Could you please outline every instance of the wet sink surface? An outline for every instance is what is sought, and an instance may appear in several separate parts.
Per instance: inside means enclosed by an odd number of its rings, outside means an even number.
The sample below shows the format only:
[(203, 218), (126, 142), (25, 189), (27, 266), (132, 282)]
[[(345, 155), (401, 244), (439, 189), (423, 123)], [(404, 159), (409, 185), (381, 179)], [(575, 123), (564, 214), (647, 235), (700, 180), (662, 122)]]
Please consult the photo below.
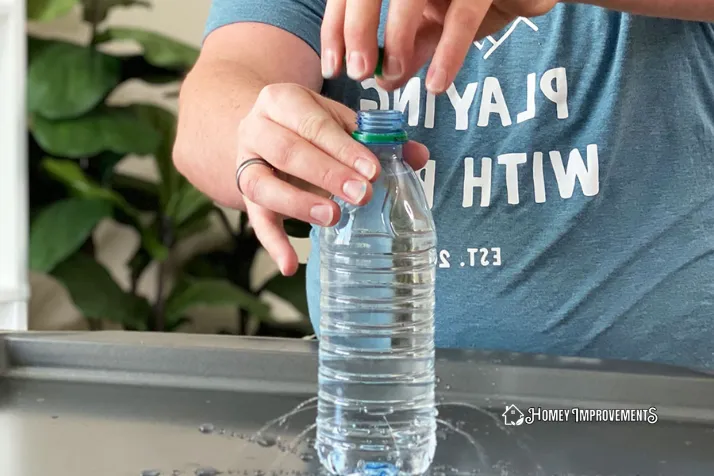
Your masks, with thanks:
[[(279, 418), (314, 396), (314, 348), (306, 343), (200, 339), (187, 343), (169, 338), (112, 335), (110, 339), (104, 335), (47, 335), (6, 337), (0, 369), (0, 474), (9, 476), (180, 475), (308, 476), (320, 470), (310, 446), (315, 416), (314, 401), (282, 422)], [(438, 362), (437, 373), (441, 375), (439, 447), (431, 473), (435, 475), (568, 476), (711, 476), (714, 472), (714, 420), (709, 405), (714, 406), (714, 381), (708, 376), (688, 372), (636, 366), (617, 373), (612, 363), (535, 362), (523, 356), (497, 357), (492, 355), (452, 353)], [(511, 402), (523, 409), (543, 405), (553, 408), (604, 407), (638, 408), (658, 407), (657, 423), (611, 423), (539, 422), (505, 427), (501, 414)], [(255, 433), (271, 420), (276, 422), (260, 434)]]

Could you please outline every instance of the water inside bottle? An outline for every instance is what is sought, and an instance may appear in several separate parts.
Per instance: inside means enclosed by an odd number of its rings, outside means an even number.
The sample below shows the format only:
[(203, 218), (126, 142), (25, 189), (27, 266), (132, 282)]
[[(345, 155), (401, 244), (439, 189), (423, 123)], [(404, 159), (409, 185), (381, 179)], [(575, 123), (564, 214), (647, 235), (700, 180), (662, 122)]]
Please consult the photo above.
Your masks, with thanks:
[(436, 428), (433, 319), (436, 252), (435, 228), (422, 187), (416, 174), (401, 158), (401, 146), (404, 140), (401, 112), (393, 111), (360, 112), (358, 134), (380, 160), (382, 172), (373, 186), (373, 198), (364, 207), (351, 207), (337, 199), (343, 212), (337, 226), (322, 229), (320, 243), (321, 301), (319, 382), (316, 450), (322, 464), (330, 473), (338, 475), (361, 474), (387, 476), (394, 474), (422, 474), (429, 468), (436, 448)]

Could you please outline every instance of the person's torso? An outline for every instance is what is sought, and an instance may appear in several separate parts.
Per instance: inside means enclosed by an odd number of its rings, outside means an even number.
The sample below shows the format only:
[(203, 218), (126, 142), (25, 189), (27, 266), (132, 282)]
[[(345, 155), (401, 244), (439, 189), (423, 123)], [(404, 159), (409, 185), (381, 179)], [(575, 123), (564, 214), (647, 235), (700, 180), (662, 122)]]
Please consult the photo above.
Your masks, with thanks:
[[(357, 83), (344, 77), (326, 83), (323, 94), (355, 109), (396, 108), (406, 111), (409, 137), (428, 145), (432, 158), (421, 174), (438, 228), (436, 339), (437, 347), (469, 347), (601, 357), (651, 360), (714, 368), (714, 187), (714, 26), (710, 24), (640, 17), (582, 5), (560, 5), (544, 17), (517, 20), (500, 33), (474, 44), (450, 91), (435, 98), (424, 87), (425, 69), (397, 92), (380, 91), (373, 79)], [(308, 293), (313, 323), (319, 318), (319, 248), (314, 230), (308, 272)]]

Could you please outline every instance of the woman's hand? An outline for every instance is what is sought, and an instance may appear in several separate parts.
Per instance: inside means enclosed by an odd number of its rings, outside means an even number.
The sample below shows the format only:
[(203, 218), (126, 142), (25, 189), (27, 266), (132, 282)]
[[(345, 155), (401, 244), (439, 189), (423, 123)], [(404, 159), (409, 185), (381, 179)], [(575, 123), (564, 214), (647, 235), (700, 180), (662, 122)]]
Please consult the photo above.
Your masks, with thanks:
[[(362, 205), (371, 198), (372, 191), (371, 182), (379, 176), (380, 163), (369, 149), (351, 137), (350, 132), (355, 129), (356, 113), (345, 106), (321, 96), (306, 88), (293, 84), (272, 84), (263, 89), (253, 107), (239, 125), (237, 168), (249, 159), (260, 158), (268, 163), (250, 163), (237, 177), (251, 223), (258, 238), (285, 275), (294, 274), (298, 265), (298, 258), (284, 230), (283, 219), (289, 217), (324, 226), (332, 226), (340, 219), (340, 208), (329, 197), (333, 195), (353, 204)], [(423, 167), (428, 159), (428, 150), (421, 144), (411, 142), (405, 145), (405, 157), (416, 171)]]
[[(390, 0), (388, 17), (385, 30), (384, 61), (382, 76), (378, 81), (382, 87), (391, 90), (401, 86), (424, 66), (428, 60), (432, 60), (426, 79), (426, 87), (433, 94), (443, 93), (453, 81), (462, 65), (473, 42), (496, 32), (518, 17), (530, 17), (545, 14), (555, 6), (559, 0)], [(330, 79), (346, 66), (347, 73), (352, 79), (360, 81), (372, 75), (378, 61), (378, 32), (382, 0), (328, 0), (322, 28), (322, 64), (323, 76)], [(347, 64), (343, 65), (343, 57), (347, 57)]]

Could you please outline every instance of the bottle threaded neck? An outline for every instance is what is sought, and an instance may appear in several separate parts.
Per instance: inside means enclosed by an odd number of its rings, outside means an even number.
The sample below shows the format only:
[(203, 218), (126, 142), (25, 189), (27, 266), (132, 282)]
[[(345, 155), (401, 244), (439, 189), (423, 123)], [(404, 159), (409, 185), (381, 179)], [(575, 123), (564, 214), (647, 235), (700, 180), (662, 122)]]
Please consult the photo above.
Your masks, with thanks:
[(398, 143), (407, 141), (407, 135), (404, 129), (404, 116), (403, 112), (396, 110), (371, 110), (367, 111), (360, 111), (357, 116), (357, 130), (353, 135), (354, 138), (366, 143)]

